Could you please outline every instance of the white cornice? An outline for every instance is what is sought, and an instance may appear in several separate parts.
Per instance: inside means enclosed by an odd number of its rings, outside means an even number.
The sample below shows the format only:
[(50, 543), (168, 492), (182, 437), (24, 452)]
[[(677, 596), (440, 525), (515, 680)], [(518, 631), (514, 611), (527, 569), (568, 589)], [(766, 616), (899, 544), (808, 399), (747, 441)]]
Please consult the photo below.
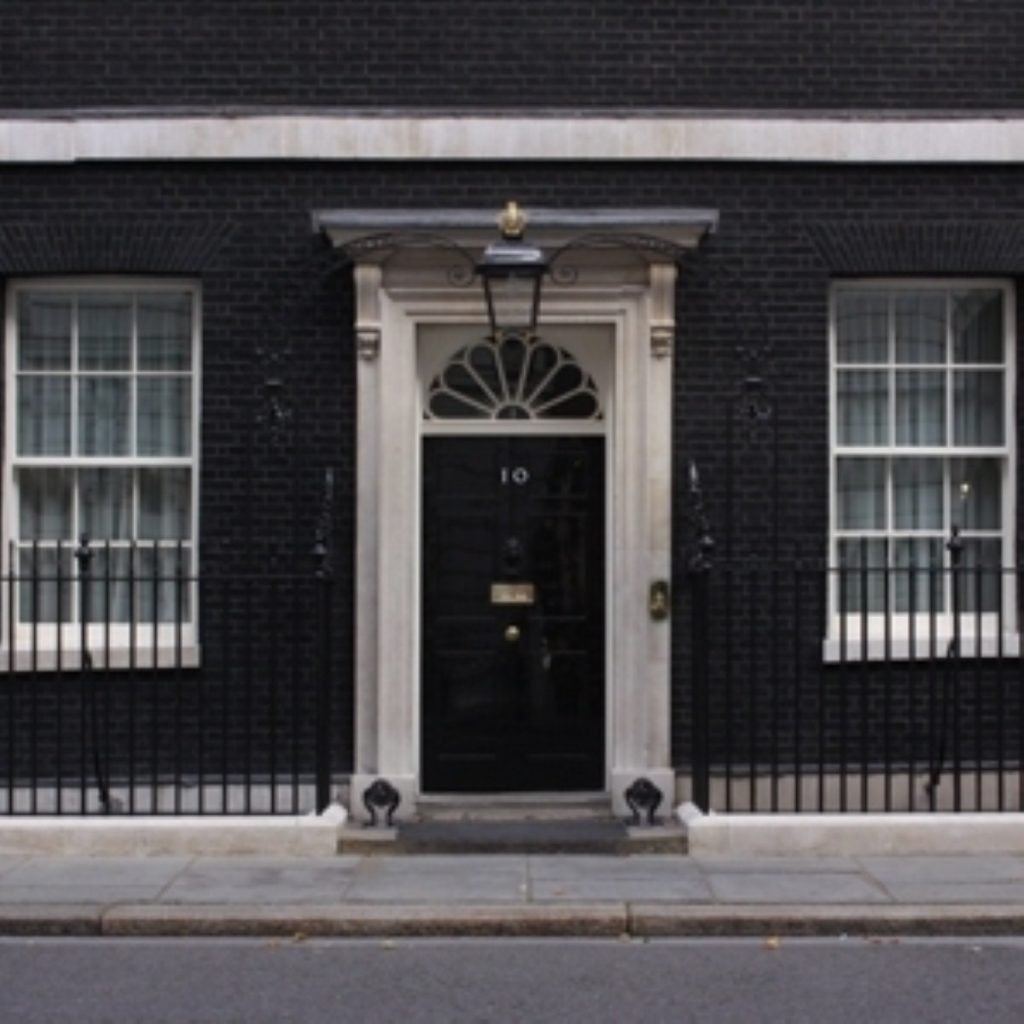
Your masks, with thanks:
[(874, 116), (759, 114), (457, 114), (402, 112), (372, 113), (101, 113), (0, 116), (0, 163), (67, 163), (84, 161), (283, 160), (427, 161), (460, 160), (726, 161), (915, 164), (945, 163), (1008, 164), (1024, 162), (1024, 115), (938, 115)]

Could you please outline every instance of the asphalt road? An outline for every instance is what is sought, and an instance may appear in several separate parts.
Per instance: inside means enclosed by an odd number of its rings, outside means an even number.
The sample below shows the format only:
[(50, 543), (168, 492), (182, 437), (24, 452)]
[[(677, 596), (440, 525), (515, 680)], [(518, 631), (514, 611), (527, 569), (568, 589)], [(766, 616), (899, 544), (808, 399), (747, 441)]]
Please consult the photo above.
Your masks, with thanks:
[(726, 1022), (730, 1024), (810, 1022), (995, 1024), (1024, 1021), (1024, 940), (687, 940), (683, 941), (465, 940), (375, 941), (0, 939), (0, 1020), (5, 1024), (143, 1024), (296, 1024), (308, 1022), (415, 1024), (419, 1022), (573, 1022)]

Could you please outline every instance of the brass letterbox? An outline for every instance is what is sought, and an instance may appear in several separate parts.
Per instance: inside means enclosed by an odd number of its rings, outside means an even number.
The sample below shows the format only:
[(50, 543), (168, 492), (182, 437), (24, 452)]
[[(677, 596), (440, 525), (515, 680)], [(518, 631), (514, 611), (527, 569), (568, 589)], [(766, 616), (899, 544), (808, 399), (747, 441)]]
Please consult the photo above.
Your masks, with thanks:
[(526, 606), (535, 604), (535, 587), (533, 583), (519, 582), (493, 582), (490, 589), (490, 601), (492, 605), (507, 605)]

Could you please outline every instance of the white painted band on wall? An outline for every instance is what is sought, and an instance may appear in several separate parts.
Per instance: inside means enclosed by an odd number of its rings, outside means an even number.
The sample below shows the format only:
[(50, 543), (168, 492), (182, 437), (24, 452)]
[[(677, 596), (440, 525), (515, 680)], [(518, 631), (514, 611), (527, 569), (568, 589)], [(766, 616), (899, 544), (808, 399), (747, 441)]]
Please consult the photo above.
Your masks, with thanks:
[(800, 162), (906, 164), (935, 163), (1006, 164), (1024, 162), (1024, 117), (861, 116), (691, 115), (485, 115), (480, 114), (348, 113), (162, 115), (96, 114), (0, 118), (0, 163), (69, 163), (78, 161), (197, 160), (630, 160)]

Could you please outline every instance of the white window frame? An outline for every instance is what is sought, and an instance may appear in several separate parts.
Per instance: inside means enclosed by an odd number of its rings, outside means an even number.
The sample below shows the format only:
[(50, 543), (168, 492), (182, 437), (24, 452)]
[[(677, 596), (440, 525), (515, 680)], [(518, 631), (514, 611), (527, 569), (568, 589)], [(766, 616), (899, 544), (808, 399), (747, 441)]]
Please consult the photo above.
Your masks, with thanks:
[[(19, 537), (17, 475), (18, 468), (187, 468), (191, 475), (191, 494), (187, 608), (187, 616), (181, 622), (87, 623), (83, 632), (93, 668), (193, 667), (199, 663), (198, 634), (199, 496), (202, 351), (202, 299), (200, 283), (192, 279), (121, 276), (79, 276), (9, 280), (5, 297), (5, 438), (3, 457), (2, 604), (0, 671), (74, 670), (80, 667), (83, 630), (78, 614), (78, 594), (73, 599), (74, 618), (61, 624), (21, 620), (17, 586), (9, 582), (19, 566), (12, 563), (12, 550)], [(17, 451), (18, 308), (20, 295), (32, 292), (81, 294), (174, 292), (190, 294), (192, 307), (191, 367), (190, 372), (191, 432), (188, 456), (79, 456), (21, 456)], [(133, 365), (126, 373), (134, 380), (138, 379), (133, 347)], [(73, 318), (73, 339), (77, 339), (78, 317)], [(102, 538), (93, 543), (94, 552), (101, 551)], [(151, 542), (139, 541), (139, 549), (144, 551)], [(72, 365), (71, 380), (81, 371)], [(72, 580), (78, 575), (72, 557)], [(139, 587), (153, 577), (141, 576)]]
[[(949, 555), (943, 543), (944, 571), (939, 585), (945, 588), (943, 610), (935, 613), (900, 611), (839, 614), (839, 542), (843, 539), (865, 537), (881, 540), (915, 536), (914, 531), (893, 530), (889, 508), (886, 530), (840, 530), (838, 526), (837, 464), (840, 457), (909, 458), (999, 458), (1002, 466), (1001, 528), (994, 536), (1001, 541), (1002, 567), (1016, 566), (1016, 296), (1013, 284), (1003, 279), (955, 278), (874, 278), (834, 282), (829, 295), (829, 470), (828, 615), (822, 655), (827, 662), (855, 661), (863, 659), (946, 657), (954, 634), (959, 637), (961, 655), (971, 657), (1017, 656), (1020, 650), (1015, 572), (1004, 572), (1001, 591), (1002, 613), (966, 611), (961, 612), (958, 632), (954, 627), (949, 591)], [(840, 369), (886, 370), (892, 374), (899, 368), (936, 369), (938, 364), (902, 364), (895, 361), (891, 307), (889, 316), (887, 361), (883, 363), (838, 364), (837, 307), (839, 294), (857, 291), (890, 293), (890, 299), (900, 291), (919, 292), (934, 290), (946, 294), (957, 291), (996, 290), (1003, 292), (1004, 372), (1004, 443), (998, 446), (902, 446), (895, 444), (894, 386), (889, 387), (889, 444), (864, 446), (838, 444), (838, 378)], [(948, 489), (944, 482), (944, 542), (949, 532)], [(947, 375), (962, 365), (952, 363), (947, 339), (946, 360), (943, 367)], [(947, 405), (947, 431), (952, 431), (952, 409)], [(976, 535), (973, 531), (964, 531), (965, 541)], [(978, 531), (978, 536), (992, 535), (992, 531)], [(970, 581), (974, 577), (967, 569), (964, 576)]]

